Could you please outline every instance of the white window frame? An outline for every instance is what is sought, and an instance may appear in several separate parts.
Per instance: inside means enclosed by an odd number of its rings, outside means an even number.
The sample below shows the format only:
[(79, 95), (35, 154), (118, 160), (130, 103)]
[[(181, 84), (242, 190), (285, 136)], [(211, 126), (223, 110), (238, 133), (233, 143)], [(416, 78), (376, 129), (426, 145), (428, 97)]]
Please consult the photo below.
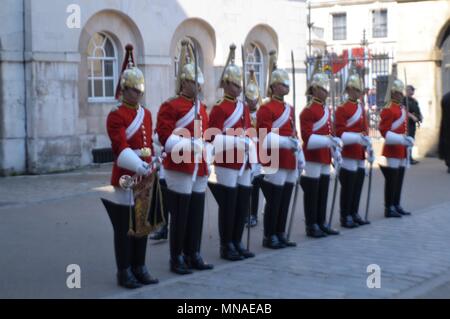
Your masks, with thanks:
[[(332, 13), (332, 40), (335, 41), (343, 41), (347, 40), (347, 13), (345, 12), (335, 12), (337, 13)], [(335, 38), (335, 19), (335, 18), (339, 17), (344, 17), (345, 22), (344, 26), (339, 26), (340, 27), (339, 28), (344, 30), (343, 38)], [(336, 28), (338, 28), (338, 26), (337, 25)]]
[[(384, 8), (380, 9), (372, 10), (372, 37), (375, 38), (387, 38), (388, 36), (388, 10)], [(377, 31), (380, 32), (384, 30), (385, 30), (385, 35), (375, 35), (375, 30), (376, 26), (375, 23), (375, 19), (376, 15), (380, 15), (380, 17), (378, 21), (381, 22), (381, 16), (382, 12), (385, 12), (386, 20), (385, 19), (385, 24), (382, 24), (377, 25)], [(385, 25), (385, 29), (381, 28)]]
[[(248, 51), (247, 50), (246, 63), (246, 83), (248, 83), (250, 73), (249, 71), (252, 67), (255, 71), (255, 75), (257, 80), (260, 93), (260, 96), (264, 96), (264, 86), (265, 88), (264, 81), (264, 57), (263, 52), (257, 44), (252, 42)], [(256, 57), (255, 53), (256, 51), (259, 53), (260, 61), (256, 61)], [(258, 67), (258, 72), (256, 67)]]
[[(94, 94), (94, 80), (102, 80), (102, 84), (103, 96), (88, 96), (88, 102), (93, 103), (101, 103), (116, 102), (115, 95), (115, 89), (117, 85), (118, 69), (117, 60), (118, 62), (117, 49), (115, 43), (110, 36), (101, 32), (97, 33), (101, 35), (105, 38), (101, 46), (95, 45), (92, 52), (88, 52), (87, 62), (88, 64), (88, 85), (91, 85), (91, 93)], [(93, 76), (94, 69), (91, 62), (96, 60), (102, 60), (102, 76)], [(105, 96), (105, 80), (113, 80), (113, 96)], [(105, 66), (104, 61), (113, 61), (113, 76), (104, 76)], [(114, 51), (114, 57), (106, 57), (106, 54), (104, 48), (106, 41), (110, 41)], [(103, 57), (96, 57), (92, 55), (97, 49), (101, 49), (103, 52)]]

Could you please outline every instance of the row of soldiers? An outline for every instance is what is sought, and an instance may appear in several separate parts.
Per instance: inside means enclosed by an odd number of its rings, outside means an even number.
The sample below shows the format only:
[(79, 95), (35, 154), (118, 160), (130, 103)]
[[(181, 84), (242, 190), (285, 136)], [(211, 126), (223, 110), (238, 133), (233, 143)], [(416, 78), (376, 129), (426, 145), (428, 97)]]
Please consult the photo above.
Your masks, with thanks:
[[(276, 53), (270, 53), (268, 89), (268, 99), (262, 104), (256, 80), (252, 71), (248, 85), (244, 85), (241, 68), (235, 64), (235, 46), (230, 46), (230, 53), (220, 81), (224, 94), (208, 115), (206, 106), (198, 98), (204, 79), (197, 62), (196, 51), (184, 40), (179, 61), (176, 96), (166, 101), (160, 106), (154, 131), (150, 111), (140, 105), (145, 89), (143, 73), (134, 65), (132, 46), (128, 44), (116, 96), (123, 102), (107, 116), (107, 130), (115, 157), (111, 183), (114, 188), (114, 200), (103, 200), (113, 225), (118, 284), (130, 289), (158, 282), (148, 271), (145, 265), (145, 256), (147, 236), (135, 237), (129, 235), (130, 211), (135, 208), (121, 181), (124, 176), (147, 176), (159, 170), (159, 184), (163, 191), (163, 211), (170, 214), (162, 219), (169, 220), (170, 270), (178, 274), (190, 274), (192, 269), (205, 270), (214, 268), (201, 257), (201, 245), (206, 189), (209, 187), (218, 205), (218, 218), (221, 258), (232, 261), (254, 257), (253, 253), (242, 242), (255, 185), (261, 189), (265, 198), (263, 246), (272, 249), (297, 246), (287, 235), (287, 223), (292, 194), (299, 183), (303, 191), (303, 201), (307, 236), (316, 238), (339, 234), (326, 220), (331, 163), (339, 170), (340, 192), (340, 222), (342, 227), (353, 228), (370, 223), (358, 214), (359, 201), (365, 176), (366, 161), (372, 164), (375, 158), (368, 132), (365, 111), (358, 101), (363, 91), (362, 81), (357, 74), (350, 75), (346, 85), (347, 100), (335, 111), (333, 123), (330, 110), (325, 103), (329, 93), (329, 78), (319, 70), (313, 75), (307, 90), (311, 102), (300, 113), (300, 135), (297, 131), (294, 107), (284, 101), (291, 88), (289, 74), (276, 66)], [(381, 167), (385, 178), (385, 217), (400, 217), (407, 214), (399, 204), (408, 153), (414, 141), (406, 136), (406, 110), (401, 104), (404, 87), (400, 80), (393, 80), (391, 87), (391, 100), (381, 114), (380, 130), (385, 140), (383, 152), (388, 164)], [(152, 238), (167, 237), (167, 229), (163, 229)], [(216, 176), (216, 182), (208, 179), (213, 169)], [(244, 100), (239, 99), (244, 89)]]

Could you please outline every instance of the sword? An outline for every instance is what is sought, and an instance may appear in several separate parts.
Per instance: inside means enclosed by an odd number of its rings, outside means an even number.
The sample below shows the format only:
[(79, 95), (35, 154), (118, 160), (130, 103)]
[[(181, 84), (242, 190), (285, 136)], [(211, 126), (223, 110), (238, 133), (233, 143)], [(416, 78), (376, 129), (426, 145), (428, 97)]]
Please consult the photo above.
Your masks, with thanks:
[[(333, 187), (332, 202), (330, 210), (330, 215), (328, 223), (328, 227), (330, 228), (331, 227), (336, 199), (338, 185), (339, 163), (335, 160), (334, 159), (335, 175), (334, 185)], [(332, 70), (331, 75), (331, 97), (332, 101), (333, 117), (333, 135), (336, 135), (336, 114), (335, 95), (335, 91), (334, 74)]]
[[(246, 83), (245, 79), (246, 73), (244, 48), (242, 44), (241, 46), (241, 51), (243, 70), (243, 97), (244, 103), (243, 101), (243, 106), (245, 109), (245, 103)], [(247, 144), (245, 144), (244, 155), (244, 161), (243, 165), (239, 174), (242, 175), (243, 171), (245, 168), (248, 158), (247, 159), (248, 153)], [(247, 250), (249, 250), (250, 244), (250, 228), (252, 227), (247, 227)], [(244, 139), (245, 137), (246, 132), (245, 114), (245, 110), (244, 108), (242, 117), (244, 130)], [(249, 206), (248, 212), (247, 221), (249, 223), (250, 223), (251, 211)]]
[[(293, 92), (293, 102), (294, 114), (292, 119), (291, 120), (292, 132), (292, 136), (297, 138), (296, 134), (295, 115), (296, 96), (295, 87), (295, 72), (294, 55), (292, 49), (291, 51), (291, 60), (292, 70), (293, 86), (292, 84)], [(287, 240), (291, 239), (290, 238), (293, 223), (294, 219), (295, 210), (297, 202), (299, 185), (300, 176), (298, 176), (298, 177), (295, 184), (293, 204), (291, 210), (288, 228), (287, 236)], [(296, 169), (297, 167), (298, 163), (297, 156), (298, 158), (298, 153), (299, 151), (297, 149), (296, 154)]]
[(194, 146), (194, 139), (198, 138), (197, 137), (196, 135), (201, 134), (201, 129), (199, 133), (196, 128), (199, 126), (198, 123), (199, 119), (198, 96), (198, 69), (197, 50), (195, 42), (194, 41), (193, 48), (194, 57), (195, 79), (195, 86), (194, 109), (195, 115), (194, 120), (194, 135), (191, 139), (191, 147), (194, 152), (194, 169), (192, 179), (193, 182), (195, 182), (197, 177), (198, 172), (199, 164), (197, 160), (197, 154), (195, 153)]

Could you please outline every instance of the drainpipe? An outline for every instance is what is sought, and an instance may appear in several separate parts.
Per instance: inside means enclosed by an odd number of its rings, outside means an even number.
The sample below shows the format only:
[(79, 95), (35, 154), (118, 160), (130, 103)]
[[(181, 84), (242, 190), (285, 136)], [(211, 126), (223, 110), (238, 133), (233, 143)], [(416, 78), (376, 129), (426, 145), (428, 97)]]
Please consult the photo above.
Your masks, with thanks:
[(22, 0), (23, 10), (23, 61), (24, 83), (24, 116), (25, 144), (25, 173), (28, 174), (29, 172), (29, 158), (28, 137), (28, 119), (27, 106), (28, 102), (27, 93), (28, 93), (27, 86), (26, 58), (26, 3), (24, 3), (28, 0)]

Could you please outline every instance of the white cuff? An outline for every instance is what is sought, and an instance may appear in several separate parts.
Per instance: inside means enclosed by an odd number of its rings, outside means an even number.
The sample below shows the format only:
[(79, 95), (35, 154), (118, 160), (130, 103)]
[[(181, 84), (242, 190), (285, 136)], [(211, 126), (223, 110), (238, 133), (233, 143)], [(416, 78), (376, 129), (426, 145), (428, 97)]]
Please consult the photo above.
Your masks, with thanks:
[(274, 148), (275, 149), (280, 148), (284, 148), (288, 149), (292, 148), (292, 143), (289, 138), (290, 137), (283, 136), (279, 136), (281, 135), (271, 132), (266, 135), (266, 136), (263, 142), (263, 148), (268, 149)]
[(216, 135), (213, 142), (214, 148), (216, 154), (230, 150), (233, 150), (236, 146), (236, 136), (220, 134)]
[(328, 136), (320, 135), (316, 134), (312, 134), (309, 139), (308, 141), (307, 148), (309, 150), (311, 150), (323, 148), (329, 148), (332, 142)]
[(135, 152), (130, 148), (125, 148), (119, 155), (117, 159), (117, 165), (121, 168), (136, 172), (138, 168), (142, 163), (143, 162)]
[(357, 144), (362, 144), (362, 139), (360, 134), (359, 133), (351, 132), (344, 132), (341, 137), (342, 141), (343, 141), (344, 145)]
[(190, 146), (191, 144), (191, 139), (172, 134), (173, 135), (170, 135), (165, 144), (164, 148), (166, 153), (171, 153), (174, 147), (175, 147), (176, 145), (178, 150), (183, 149)]
[(388, 131), (385, 138), (385, 144), (390, 145), (398, 144), (400, 145), (404, 145), (404, 137), (402, 134), (398, 134), (391, 131)]

